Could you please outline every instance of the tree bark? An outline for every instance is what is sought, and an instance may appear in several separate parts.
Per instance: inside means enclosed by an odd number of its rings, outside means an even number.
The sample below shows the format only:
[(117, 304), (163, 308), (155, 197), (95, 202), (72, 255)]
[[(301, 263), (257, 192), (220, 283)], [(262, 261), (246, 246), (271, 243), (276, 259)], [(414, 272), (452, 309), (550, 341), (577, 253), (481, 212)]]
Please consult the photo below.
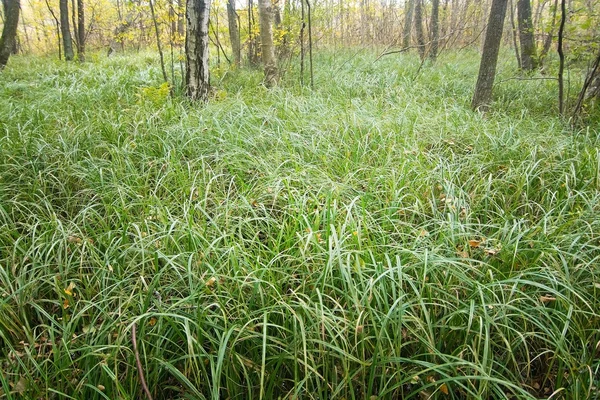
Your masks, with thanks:
[(232, 48), (234, 63), (235, 67), (239, 67), (241, 60), (241, 47), (239, 30), (238, 25), (237, 14), (235, 10), (235, 0), (228, 0), (227, 5), (227, 14), (228, 18), (229, 34)]
[(185, 43), (186, 63), (186, 76), (185, 83), (187, 96), (194, 100), (207, 101), (210, 87), (209, 77), (209, 28), (210, 0), (187, 0), (186, 9), (187, 30)]
[(423, 31), (423, 13), (422, 0), (415, 0), (414, 17), (415, 28), (417, 39), (418, 50), (421, 60), (423, 60), (426, 53), (424, 32)]
[(552, 9), (552, 21), (550, 29), (545, 39), (544, 43), (539, 59), (540, 64), (542, 64), (544, 59), (547, 55), (552, 45), (553, 37), (556, 24), (556, 20), (558, 5), (558, 0), (555, 0)]
[(430, 28), (430, 37), (431, 45), (429, 55), (430, 59), (434, 62), (437, 58), (438, 52), (439, 30), (439, 0), (432, 0), (432, 10)]
[(81, 63), (85, 61), (85, 25), (84, 4), (84, 0), (77, 0), (77, 47), (78, 59)]
[(68, 0), (59, 0), (60, 12), (60, 16), (61, 32), (63, 40), (64, 55), (66, 61), (72, 61), (74, 57), (72, 42), (72, 38), (69, 23)]
[(260, 29), (261, 47), (262, 59), (264, 67), (265, 79), (265, 83), (267, 87), (271, 87), (277, 84), (277, 70), (274, 50), (272, 28), (272, 5), (270, 0), (258, 0), (259, 7)]
[(403, 33), (402, 42), (402, 47), (407, 49), (410, 45), (410, 42), (412, 29), (412, 25), (414, 5), (414, 0), (408, 0), (405, 5), (405, 17)]
[(478, 78), (472, 101), (472, 107), (474, 110), (487, 108), (492, 99), (492, 91), (501, 41), (508, 0), (493, 0), (489, 17), (484, 46), (479, 71)]
[(559, 57), (559, 63), (558, 82), (559, 88), (558, 98), (559, 114), (562, 115), (564, 114), (564, 74), (565, 58), (563, 46), (563, 40), (564, 32), (567, 16), (566, 8), (566, 4), (565, 0), (561, 0), (561, 22), (559, 27), (558, 36), (557, 50)]
[(537, 68), (536, 46), (533, 32), (532, 15), (531, 4), (530, 0), (518, 0), (517, 4), (518, 12), (518, 20), (519, 34), (521, 49), (521, 65), (524, 70), (531, 71)]
[(10, 56), (13, 51), (16, 41), (16, 36), (19, 18), (20, 8), (20, 0), (7, 0), (4, 2), (4, 24), (1, 37), (0, 35), (0, 72), (7, 64)]

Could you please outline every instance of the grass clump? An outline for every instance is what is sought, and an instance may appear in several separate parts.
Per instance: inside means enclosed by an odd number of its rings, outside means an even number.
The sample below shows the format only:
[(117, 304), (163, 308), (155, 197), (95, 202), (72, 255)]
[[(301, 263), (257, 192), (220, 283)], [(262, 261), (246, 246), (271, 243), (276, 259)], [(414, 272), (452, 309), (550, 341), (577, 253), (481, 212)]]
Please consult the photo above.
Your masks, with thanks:
[(138, 325), (138, 345), (148, 384), (155, 398), (312, 398), (316, 399), (413, 398), (591, 398), (598, 395), (600, 368), (600, 235), (600, 157), (597, 131), (568, 132), (551, 111), (553, 99), (546, 81), (500, 83), (495, 112), (484, 117), (468, 110), (477, 58), (450, 55), (415, 76), (419, 63), (408, 56), (373, 62), (375, 55), (319, 55), (314, 92), (288, 84), (268, 91), (259, 85), (259, 72), (237, 71), (221, 76), (217, 96), (204, 108), (162, 95), (157, 66), (128, 56), (80, 66), (17, 58), (0, 77), (0, 313), (0, 391), (5, 398), (142, 398), (131, 340), (131, 325)]

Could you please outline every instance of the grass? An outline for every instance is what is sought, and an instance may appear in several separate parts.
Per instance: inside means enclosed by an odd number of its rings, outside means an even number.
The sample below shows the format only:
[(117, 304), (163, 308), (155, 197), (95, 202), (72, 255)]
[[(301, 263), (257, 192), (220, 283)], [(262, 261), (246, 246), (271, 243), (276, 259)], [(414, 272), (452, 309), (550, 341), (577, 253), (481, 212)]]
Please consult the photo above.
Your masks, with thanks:
[[(319, 53), (314, 91), (299, 87), (292, 72), (278, 89), (264, 89), (258, 70), (218, 71), (213, 76), (217, 92), (207, 107), (165, 97), (154, 55), (127, 56), (69, 65), (46, 59), (14, 57), (0, 80), (0, 398), (142, 399), (130, 330), (137, 323), (138, 345), (146, 379), (155, 399), (284, 398), (288, 399), (501, 398), (589, 399), (599, 396), (600, 356), (600, 143), (597, 130), (569, 131), (555, 113), (555, 83), (544, 80), (499, 82), (493, 113), (483, 116), (468, 109), (477, 67), (476, 54), (449, 54), (417, 75), (418, 62), (412, 54), (373, 61), (375, 54)], [(502, 64), (499, 80), (516, 74), (509, 64)]]

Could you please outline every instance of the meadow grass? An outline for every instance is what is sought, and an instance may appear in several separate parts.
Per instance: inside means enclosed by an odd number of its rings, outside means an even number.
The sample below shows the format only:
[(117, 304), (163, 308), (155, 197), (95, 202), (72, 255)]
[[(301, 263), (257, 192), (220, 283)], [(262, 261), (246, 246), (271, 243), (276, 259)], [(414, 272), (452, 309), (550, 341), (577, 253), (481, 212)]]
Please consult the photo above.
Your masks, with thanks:
[(540, 398), (587, 399), (600, 396), (600, 142), (597, 129), (571, 130), (556, 115), (555, 82), (504, 80), (517, 74), (508, 62), (501, 65), (493, 112), (483, 115), (468, 108), (478, 66), (476, 53), (447, 54), (418, 73), (419, 63), (414, 54), (375, 60), (376, 53), (321, 52), (317, 54), (315, 90), (300, 87), (292, 70), (274, 90), (262, 87), (260, 71), (219, 69), (212, 75), (216, 91), (206, 107), (166, 96), (154, 54), (97, 58), (83, 65), (61, 64), (46, 58), (14, 58), (0, 77), (0, 398), (143, 399), (130, 336), (134, 323), (146, 381), (155, 399), (410, 399)]

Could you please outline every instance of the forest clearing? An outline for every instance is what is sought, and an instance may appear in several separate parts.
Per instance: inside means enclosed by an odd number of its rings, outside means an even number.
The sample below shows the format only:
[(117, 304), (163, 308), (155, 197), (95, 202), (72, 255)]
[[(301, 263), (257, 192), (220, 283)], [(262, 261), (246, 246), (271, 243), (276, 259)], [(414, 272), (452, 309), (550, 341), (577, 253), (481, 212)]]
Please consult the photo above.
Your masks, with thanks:
[[(198, 81), (192, 85), (189, 58), (168, 53), (168, 40), (162, 37), (164, 60), (154, 46), (108, 51), (100, 39), (85, 54), (85, 62), (58, 60), (55, 47), (13, 55), (0, 73), (0, 399), (592, 399), (600, 397), (600, 135), (598, 105), (592, 95), (579, 102), (578, 92), (592, 76), (599, 35), (588, 49), (565, 61), (552, 49), (542, 67), (517, 66), (510, 38), (501, 43), (493, 75), (493, 95), (476, 104), (475, 87), (481, 82), (482, 37), (474, 44), (441, 46), (437, 56), (380, 44), (319, 45), (290, 51), (289, 57), (246, 66), (245, 57), (224, 59), (235, 46), (218, 49), (218, 33), (211, 43), (211, 59), (198, 64)], [(560, 104), (556, 77), (561, 65), (566, 70)]]

